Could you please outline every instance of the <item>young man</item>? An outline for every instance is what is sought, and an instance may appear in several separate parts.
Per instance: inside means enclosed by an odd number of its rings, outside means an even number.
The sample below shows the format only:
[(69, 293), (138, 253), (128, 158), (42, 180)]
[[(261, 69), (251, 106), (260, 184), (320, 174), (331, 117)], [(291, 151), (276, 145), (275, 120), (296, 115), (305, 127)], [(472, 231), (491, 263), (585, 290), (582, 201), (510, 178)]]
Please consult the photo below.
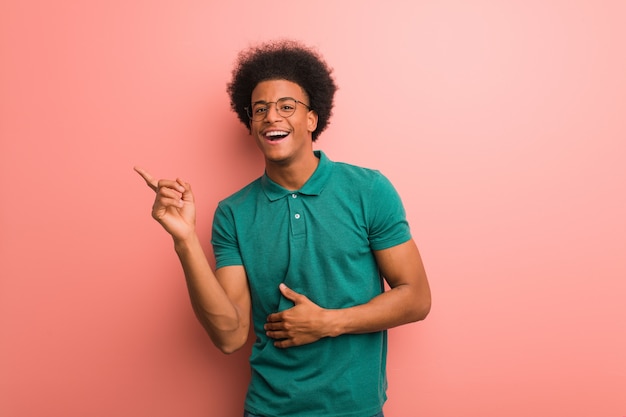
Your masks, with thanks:
[[(135, 168), (156, 193), (152, 216), (171, 234), (184, 271), (194, 311), (217, 347), (227, 354), (246, 344), (251, 318), (256, 338), (250, 359), (252, 375), (246, 399), (244, 416), (283, 417), (381, 417), (387, 383), (385, 372), (388, 328), (424, 319), (430, 310), (430, 290), (419, 253), (411, 236), (400, 198), (388, 180), (377, 171), (330, 161), (323, 152), (313, 150), (313, 143), (329, 123), (336, 87), (329, 67), (315, 51), (295, 42), (284, 41), (257, 46), (240, 54), (228, 88), (232, 107), (265, 157), (265, 174), (218, 204), (214, 219), (212, 240), (217, 268), (212, 272), (195, 231), (195, 204), (190, 185), (181, 180), (157, 180), (141, 168)], [(390, 290), (384, 292), (383, 279), (389, 284)]]

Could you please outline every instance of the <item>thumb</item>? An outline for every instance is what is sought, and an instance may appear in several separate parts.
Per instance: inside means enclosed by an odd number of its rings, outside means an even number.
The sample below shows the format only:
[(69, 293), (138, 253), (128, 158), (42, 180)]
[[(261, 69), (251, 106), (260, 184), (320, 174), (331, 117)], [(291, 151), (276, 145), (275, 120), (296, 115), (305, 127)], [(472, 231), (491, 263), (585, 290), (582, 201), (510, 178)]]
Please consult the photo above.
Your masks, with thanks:
[(295, 303), (302, 297), (300, 294), (294, 291), (288, 287), (283, 283), (279, 284), (279, 289), (284, 297)]

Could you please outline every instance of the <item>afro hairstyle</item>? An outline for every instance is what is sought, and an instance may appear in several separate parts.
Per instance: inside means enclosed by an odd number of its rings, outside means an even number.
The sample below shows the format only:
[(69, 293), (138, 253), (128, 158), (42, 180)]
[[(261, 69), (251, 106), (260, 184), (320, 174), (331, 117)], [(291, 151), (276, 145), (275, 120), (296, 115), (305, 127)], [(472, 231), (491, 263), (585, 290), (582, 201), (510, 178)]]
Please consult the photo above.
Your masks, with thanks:
[(288, 40), (281, 40), (266, 43), (251, 47), (239, 53), (232, 75), (232, 80), (227, 86), (227, 91), (230, 97), (231, 108), (237, 115), (240, 121), (250, 130), (251, 122), (244, 107), (250, 105), (252, 91), (260, 82), (272, 80), (286, 80), (298, 84), (308, 96), (310, 109), (316, 112), (318, 119), (317, 129), (312, 133), (312, 140), (316, 141), (319, 135), (327, 126), (332, 113), (334, 96), (337, 87), (331, 75), (332, 70), (323, 59), (318, 52), (296, 41)]

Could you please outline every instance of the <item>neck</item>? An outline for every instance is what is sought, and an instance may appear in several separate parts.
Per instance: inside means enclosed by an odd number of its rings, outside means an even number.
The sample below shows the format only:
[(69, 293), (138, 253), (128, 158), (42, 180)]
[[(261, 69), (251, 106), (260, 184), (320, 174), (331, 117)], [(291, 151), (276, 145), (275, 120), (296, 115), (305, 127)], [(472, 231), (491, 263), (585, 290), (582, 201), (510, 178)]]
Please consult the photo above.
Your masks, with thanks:
[(285, 161), (278, 162), (266, 160), (266, 173), (270, 179), (288, 190), (298, 190), (305, 184), (315, 171), (319, 163), (319, 160), (312, 151), (304, 157), (296, 161)]

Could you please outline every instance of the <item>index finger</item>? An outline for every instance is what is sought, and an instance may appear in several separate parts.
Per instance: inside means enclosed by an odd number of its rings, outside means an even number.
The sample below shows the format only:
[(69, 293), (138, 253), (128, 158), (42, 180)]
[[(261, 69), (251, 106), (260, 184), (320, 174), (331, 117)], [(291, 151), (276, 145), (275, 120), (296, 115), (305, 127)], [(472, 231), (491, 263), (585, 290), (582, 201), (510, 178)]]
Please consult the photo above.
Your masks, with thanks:
[(282, 317), (280, 312), (278, 313), (273, 313), (267, 316), (266, 320), (266, 324), (267, 323), (279, 322), (282, 321)]
[(145, 181), (148, 186), (154, 191), (157, 192), (158, 188), (158, 181), (154, 179), (154, 177), (142, 168), (135, 166), (134, 169)]

